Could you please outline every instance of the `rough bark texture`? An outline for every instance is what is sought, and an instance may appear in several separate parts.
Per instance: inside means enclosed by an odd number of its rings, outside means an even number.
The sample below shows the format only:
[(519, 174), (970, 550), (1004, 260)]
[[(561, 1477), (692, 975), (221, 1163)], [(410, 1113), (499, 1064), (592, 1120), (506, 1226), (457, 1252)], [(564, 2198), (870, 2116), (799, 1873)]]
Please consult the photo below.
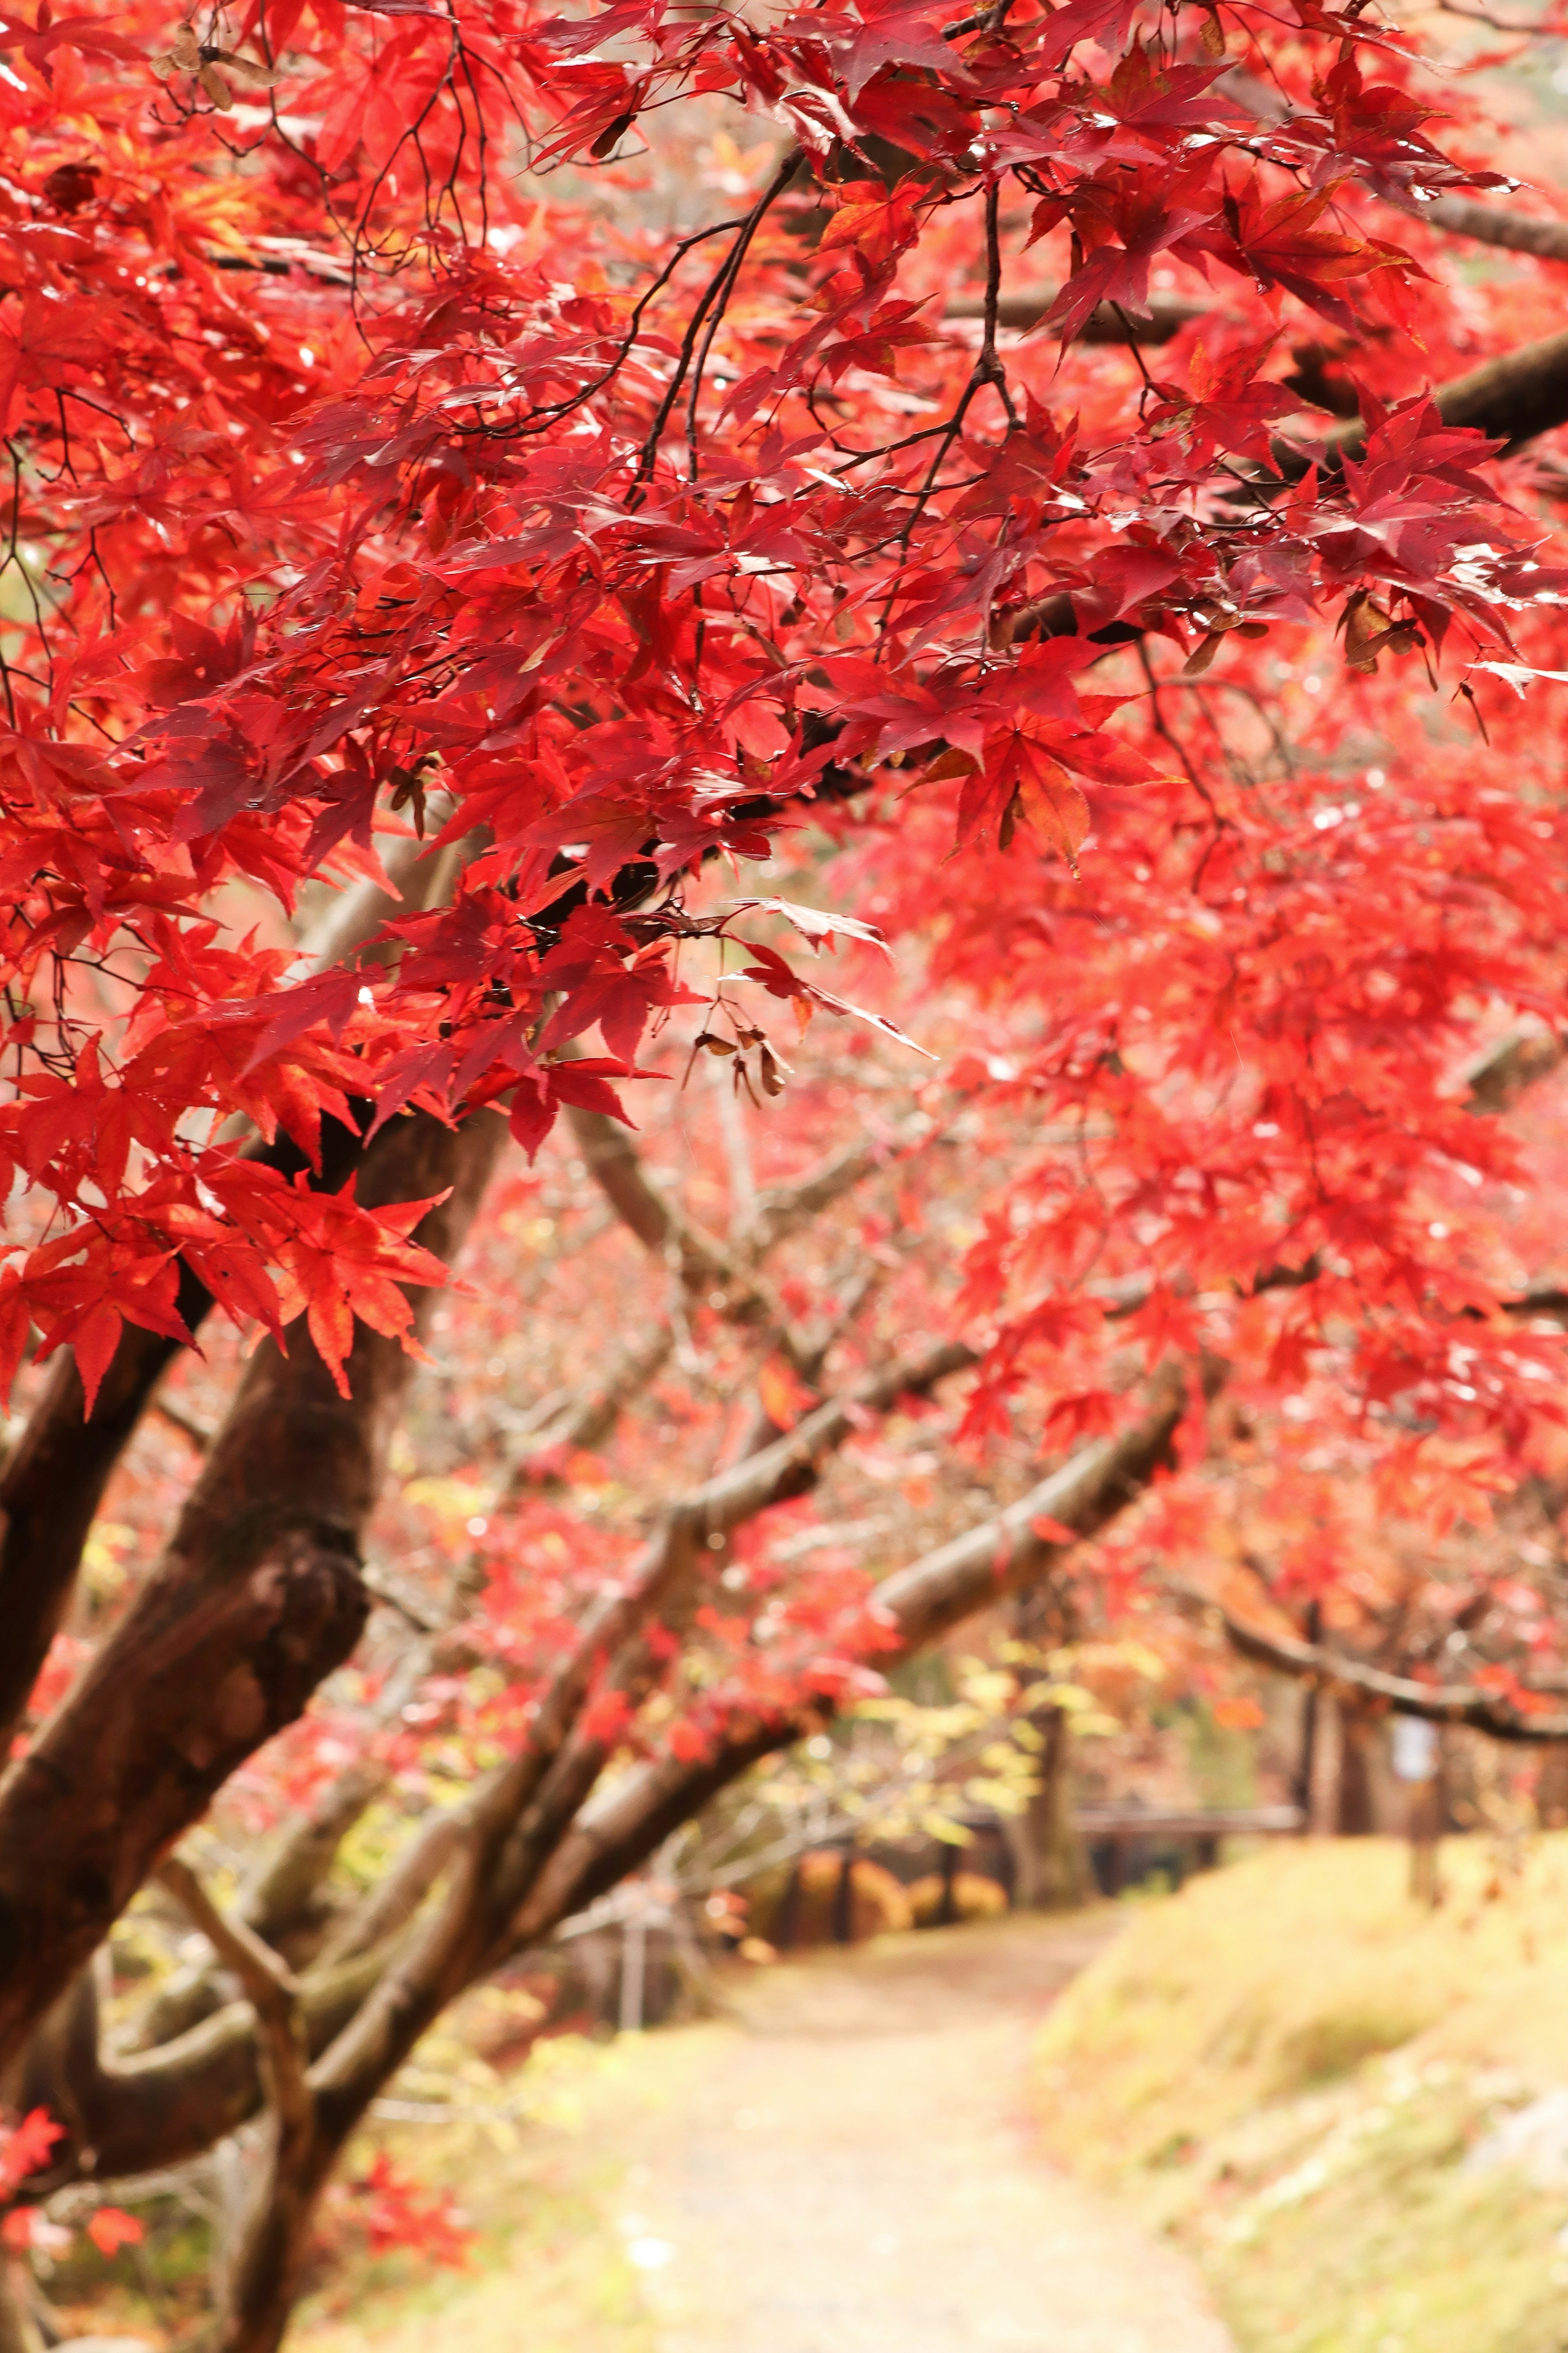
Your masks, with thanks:
[[(343, 1400), (300, 1326), (289, 1356), (264, 1342), (250, 1360), (229, 1416), (188, 1499), (163, 1559), (67, 1702), (0, 1787), (0, 2066), (7, 2064), (155, 1864), (242, 1760), (303, 1708), (313, 1689), (353, 1650), (367, 1611), (357, 1543), (381, 1482), (386, 1448), (405, 1395), (411, 1363), (398, 1345), (360, 1327), (349, 1367), (353, 1396)], [(395, 1122), (365, 1161), (359, 1198), (373, 1206), (457, 1188), (426, 1220), (419, 1238), (439, 1256), (453, 1256), (468, 1226), (503, 1130), (493, 1113), (454, 1133), (422, 1114)]]

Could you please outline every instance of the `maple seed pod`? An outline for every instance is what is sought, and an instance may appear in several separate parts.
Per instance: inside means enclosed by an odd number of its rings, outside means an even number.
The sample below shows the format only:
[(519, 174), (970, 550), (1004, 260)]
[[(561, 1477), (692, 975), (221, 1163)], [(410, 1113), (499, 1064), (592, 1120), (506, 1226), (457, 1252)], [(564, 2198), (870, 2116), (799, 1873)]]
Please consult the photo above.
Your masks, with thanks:
[(178, 71), (195, 75), (203, 63), (202, 48), (193, 25), (187, 21), (181, 27), (170, 50), (153, 57), (153, 71), (162, 79)]
[(610, 154), (636, 119), (633, 111), (628, 111), (618, 115), (593, 142), (589, 150), (591, 156), (597, 160), (603, 160)]
[(1212, 630), (1184, 665), (1181, 676), (1194, 677), (1200, 675), (1209, 668), (1219, 649), (1226, 633), (1220, 630)]

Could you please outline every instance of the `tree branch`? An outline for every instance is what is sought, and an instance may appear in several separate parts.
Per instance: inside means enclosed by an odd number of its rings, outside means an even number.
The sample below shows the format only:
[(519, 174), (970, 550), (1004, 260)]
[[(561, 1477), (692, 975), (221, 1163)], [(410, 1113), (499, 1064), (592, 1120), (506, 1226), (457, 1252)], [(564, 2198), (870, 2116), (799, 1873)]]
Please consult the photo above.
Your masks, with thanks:
[(1428, 1685), (1358, 1663), (1323, 1647), (1269, 1631), (1238, 1619), (1224, 1608), (1194, 1596), (1215, 1615), (1234, 1650), (1250, 1662), (1313, 1683), (1320, 1689), (1349, 1697), (1379, 1701), (1392, 1713), (1416, 1716), (1439, 1724), (1468, 1725), (1500, 1741), (1514, 1743), (1553, 1743), (1568, 1741), (1568, 1715), (1530, 1712), (1478, 1685)]
[[(1018, 1502), (882, 1582), (875, 1597), (900, 1636), (895, 1656), (910, 1656), (958, 1621), (1047, 1573), (1068, 1556), (1073, 1543), (1099, 1532), (1142, 1493), (1169, 1457), (1175, 1431), (1187, 1409), (1191, 1388), (1182, 1367), (1172, 1362), (1154, 1376), (1150, 1406), (1125, 1432), (1081, 1450)], [(585, 1809), (549, 1858), (509, 1925), (514, 1945), (531, 1945), (637, 1866), (676, 1828), (760, 1757), (788, 1746), (833, 1712), (830, 1703), (815, 1696), (797, 1715), (742, 1725), (698, 1762), (670, 1758), (637, 1769)], [(1073, 1531), (1070, 1541), (1035, 1533), (1031, 1523), (1047, 1517)]]
[[(412, 1364), (397, 1342), (357, 1326), (349, 1366), (352, 1396), (345, 1400), (302, 1333), (287, 1359), (268, 1341), (252, 1356), (227, 1419), (187, 1500), (163, 1559), (64, 1704), (0, 1785), (0, 2064), (6, 2063), (158, 1861), (240, 1761), (301, 1710), (319, 1682), (353, 1651), (369, 1606), (360, 1577), (359, 1536), (381, 1488), (386, 1448), (401, 1410)], [(461, 1244), (505, 1128), (497, 1114), (485, 1113), (454, 1132), (418, 1113), (392, 1123), (367, 1157), (359, 1196), (369, 1207), (452, 1191), (418, 1230), (425, 1246), (449, 1259)], [(431, 1294), (415, 1299), (416, 1323), (430, 1313)]]
[(686, 1291), (740, 1327), (769, 1330), (783, 1354), (794, 1364), (800, 1346), (778, 1304), (730, 1250), (690, 1221), (649, 1178), (629, 1130), (606, 1114), (572, 1106), (566, 1115), (590, 1171), (626, 1225), (654, 1258), (674, 1269)]
[(942, 1131), (922, 1113), (888, 1141), (874, 1139), (845, 1146), (793, 1183), (761, 1189), (736, 1239), (736, 1250), (750, 1262), (759, 1261), (870, 1176), (932, 1144)]
[[(1528, 252), (1543, 259), (1568, 259), (1568, 220), (1534, 215), (1447, 193), (1424, 203), (1384, 198), (1403, 213), (1424, 223), (1498, 248)], [(1247, 113), (1278, 127), (1289, 124), (1293, 111), (1286, 95), (1260, 78), (1238, 68), (1226, 73), (1216, 86)]]
[[(1186, 1366), (1173, 1359), (1158, 1369), (1150, 1384), (1150, 1403), (1124, 1431), (1085, 1447), (1005, 1511), (880, 1583), (876, 1599), (897, 1624), (904, 1651), (921, 1649), (956, 1622), (1019, 1587), (1039, 1581), (1080, 1541), (1097, 1534), (1148, 1488), (1157, 1472), (1172, 1463), (1174, 1435), (1192, 1401), (1193, 1387)], [(1037, 1531), (1036, 1522), (1051, 1521), (1071, 1531), (1068, 1540)], [(1220, 1367), (1206, 1368), (1203, 1388), (1211, 1393), (1219, 1387)]]
[[(842, 1149), (794, 1183), (761, 1191), (747, 1219), (729, 1250), (684, 1219), (650, 1178), (627, 1131), (603, 1114), (574, 1110), (568, 1116), (589, 1166), (623, 1220), (657, 1259), (678, 1258), (678, 1278), (692, 1295), (721, 1293), (715, 1311), (745, 1328), (770, 1330), (794, 1370), (815, 1387), (837, 1327), (825, 1339), (795, 1333), (752, 1273), (774, 1248), (877, 1170), (930, 1141), (938, 1131), (923, 1115), (890, 1142), (860, 1143)], [(611, 1433), (626, 1407), (657, 1377), (674, 1351), (674, 1332), (667, 1322), (619, 1349), (605, 1376), (570, 1397), (514, 1461), (507, 1482), (513, 1493), (540, 1476), (561, 1452), (595, 1448)]]
[[(89, 1419), (73, 1351), (59, 1351), (24, 1432), (0, 1472), (0, 1620), (8, 1630), (0, 1654), (0, 1757), (8, 1751), (74, 1587), (85, 1540), (108, 1482), (159, 1381), (183, 1344), (126, 1324)], [(313, 970), (347, 959), (378, 931), (395, 903), (373, 885), (346, 894), (306, 952)], [(304, 1154), (285, 1135), (271, 1146), (254, 1145), (248, 1155), (289, 1176), (304, 1171), (314, 1187), (330, 1191), (339, 1188), (362, 1157), (361, 1138), (334, 1119), (322, 1120), (321, 1173), (310, 1172)], [(182, 1261), (175, 1305), (187, 1330), (195, 1336), (213, 1305), (212, 1295)], [(415, 842), (405, 870), (391, 860), (419, 904), (413, 880), (424, 846)], [(429, 888), (440, 880), (432, 868)]]
[[(1145, 311), (1128, 311), (1121, 305), (1101, 304), (1094, 310), (1071, 340), (1089, 344), (1156, 346), (1169, 343), (1191, 322), (1212, 314), (1215, 305), (1156, 292), (1150, 295)], [(996, 306), (996, 324), (1026, 332), (1041, 323), (1056, 301), (1059, 289), (1048, 288), (1001, 297)], [(984, 297), (963, 297), (951, 299), (944, 307), (943, 318), (955, 321), (984, 320), (987, 308)]]
[(300, 1986), (279, 1956), (241, 1919), (226, 1916), (217, 1907), (189, 1864), (178, 1855), (170, 1855), (158, 1869), (157, 1876), (211, 1946), (219, 1962), (236, 1977), (257, 2020), (263, 2084), (281, 2136), (309, 2132), (313, 2114), (313, 2099), (308, 2077), (308, 2052), (300, 2010)]

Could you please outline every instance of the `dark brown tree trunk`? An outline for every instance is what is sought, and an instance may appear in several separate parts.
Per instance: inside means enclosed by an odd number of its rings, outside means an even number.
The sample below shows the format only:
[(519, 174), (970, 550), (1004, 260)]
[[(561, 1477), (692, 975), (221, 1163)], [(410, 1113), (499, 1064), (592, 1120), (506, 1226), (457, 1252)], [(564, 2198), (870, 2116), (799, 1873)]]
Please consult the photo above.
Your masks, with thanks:
[[(387, 1446), (403, 1404), (412, 1363), (397, 1344), (358, 1326), (344, 1400), (299, 1324), (287, 1356), (268, 1341), (252, 1356), (228, 1418), (188, 1499), (165, 1556), (62, 1707), (0, 1787), (0, 2068), (15, 2061), (31, 2032), (154, 1866), (240, 1762), (302, 1709), (318, 1683), (353, 1650), (369, 1606), (360, 1575), (359, 1538), (381, 1485)], [(505, 1128), (492, 1113), (452, 1131), (422, 1113), (395, 1121), (365, 1158), (359, 1198), (372, 1207), (453, 1190), (419, 1229), (425, 1246), (450, 1260), (466, 1232)]]
[[(0, 1744), (18, 1725), (74, 1587), (83, 1544), (114, 1469), (180, 1342), (126, 1324), (89, 1418), (73, 1353), (66, 1349), (55, 1359), (45, 1389), (0, 1477), (0, 1620), (8, 1630), (0, 1652)], [(342, 1183), (359, 1155), (359, 1138), (339, 1121), (323, 1121), (321, 1184), (330, 1189)], [(199, 1280), (182, 1265), (177, 1299), (180, 1316), (194, 1336), (214, 1303)], [(305, 1169), (304, 1156), (282, 1136), (276, 1145), (256, 1155), (286, 1173)]]

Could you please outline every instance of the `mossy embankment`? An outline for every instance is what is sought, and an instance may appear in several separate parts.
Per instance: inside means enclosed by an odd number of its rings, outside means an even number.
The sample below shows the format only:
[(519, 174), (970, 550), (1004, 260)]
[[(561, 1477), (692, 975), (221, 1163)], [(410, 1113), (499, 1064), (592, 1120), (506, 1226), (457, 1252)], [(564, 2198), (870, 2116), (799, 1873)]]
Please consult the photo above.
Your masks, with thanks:
[(1038, 2041), (1035, 2064), (1036, 2104), (1048, 2147), (1080, 2173), (1121, 2190), (1201, 2260), (1244, 2353), (1564, 2353), (1568, 2346), (1568, 1838), (1553, 1837), (1502, 1859), (1484, 1841), (1452, 1841), (1444, 1852), (1445, 1899), (1435, 1912), (1410, 1902), (1405, 1850), (1383, 1840), (1280, 1846), (1139, 1907), (1131, 1926), (1068, 1989)]

